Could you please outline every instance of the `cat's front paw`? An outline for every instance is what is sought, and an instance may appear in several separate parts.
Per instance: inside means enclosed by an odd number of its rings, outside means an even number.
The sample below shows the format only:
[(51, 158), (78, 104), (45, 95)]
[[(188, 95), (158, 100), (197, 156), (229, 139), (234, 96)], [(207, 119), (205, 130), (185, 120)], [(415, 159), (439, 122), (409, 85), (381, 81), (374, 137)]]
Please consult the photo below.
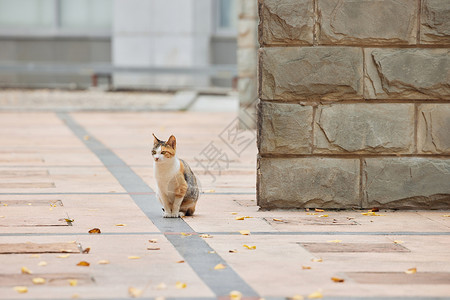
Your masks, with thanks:
[(171, 218), (171, 215), (173, 214), (164, 211), (163, 213), (163, 217), (166, 218)]

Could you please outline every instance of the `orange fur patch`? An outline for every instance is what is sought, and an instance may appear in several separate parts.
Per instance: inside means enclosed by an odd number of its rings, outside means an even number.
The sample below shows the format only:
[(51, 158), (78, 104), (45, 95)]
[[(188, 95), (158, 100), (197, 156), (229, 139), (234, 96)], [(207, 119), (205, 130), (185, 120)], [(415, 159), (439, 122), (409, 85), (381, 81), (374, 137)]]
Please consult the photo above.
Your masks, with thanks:
[(161, 147), (161, 152), (166, 158), (170, 158), (174, 156), (175, 156), (175, 150), (170, 147), (164, 146)]

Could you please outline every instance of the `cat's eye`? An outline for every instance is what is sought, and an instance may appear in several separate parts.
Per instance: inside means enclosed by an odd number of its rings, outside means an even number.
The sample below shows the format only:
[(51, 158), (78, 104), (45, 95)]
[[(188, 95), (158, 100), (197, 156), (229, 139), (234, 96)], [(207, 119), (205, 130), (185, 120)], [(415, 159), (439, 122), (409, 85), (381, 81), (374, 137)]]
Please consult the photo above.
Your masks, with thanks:
[(167, 151), (161, 151), (162, 156), (163, 155), (167, 153)]
[(156, 153), (156, 151), (154, 150), (152, 150), (152, 155), (155, 155)]

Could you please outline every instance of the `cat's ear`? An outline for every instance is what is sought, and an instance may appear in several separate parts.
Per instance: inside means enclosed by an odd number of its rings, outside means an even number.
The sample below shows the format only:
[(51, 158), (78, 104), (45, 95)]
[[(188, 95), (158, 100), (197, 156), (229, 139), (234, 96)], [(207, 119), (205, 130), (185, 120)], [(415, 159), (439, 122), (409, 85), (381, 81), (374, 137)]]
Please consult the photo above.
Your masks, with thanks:
[(168, 145), (174, 149), (175, 151), (176, 147), (176, 139), (172, 134), (166, 143)]
[(157, 143), (161, 142), (154, 134), (153, 132), (152, 134), (154, 138), (154, 144), (159, 144)]

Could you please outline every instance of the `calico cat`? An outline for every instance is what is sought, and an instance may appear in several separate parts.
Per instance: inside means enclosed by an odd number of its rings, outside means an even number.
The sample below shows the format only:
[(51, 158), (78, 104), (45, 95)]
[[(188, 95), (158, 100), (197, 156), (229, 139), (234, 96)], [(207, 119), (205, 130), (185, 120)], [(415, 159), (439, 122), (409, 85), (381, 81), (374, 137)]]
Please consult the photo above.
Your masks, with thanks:
[(157, 183), (157, 195), (163, 207), (164, 212), (163, 215), (166, 218), (174, 218), (193, 215), (199, 195), (199, 190), (196, 177), (187, 163), (183, 160), (177, 158), (176, 153), (176, 139), (172, 134), (167, 141), (159, 140), (153, 133), (154, 143), (152, 150), (154, 173)]

